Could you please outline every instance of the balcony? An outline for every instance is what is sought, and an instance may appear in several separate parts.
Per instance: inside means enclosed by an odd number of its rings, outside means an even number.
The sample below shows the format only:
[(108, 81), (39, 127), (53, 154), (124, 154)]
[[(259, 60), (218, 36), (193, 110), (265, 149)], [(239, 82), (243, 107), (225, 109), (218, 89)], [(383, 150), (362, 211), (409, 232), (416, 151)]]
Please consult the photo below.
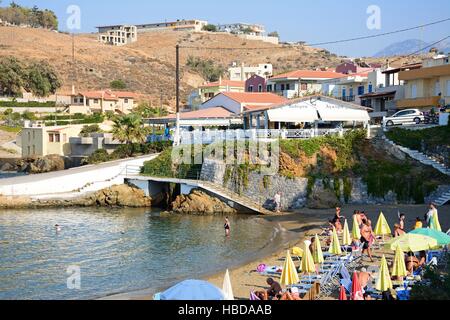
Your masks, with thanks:
[(421, 98), (409, 99), (405, 99), (397, 101), (397, 108), (400, 109), (417, 108), (436, 107), (438, 106), (440, 97), (438, 96), (435, 96), (431, 97)]

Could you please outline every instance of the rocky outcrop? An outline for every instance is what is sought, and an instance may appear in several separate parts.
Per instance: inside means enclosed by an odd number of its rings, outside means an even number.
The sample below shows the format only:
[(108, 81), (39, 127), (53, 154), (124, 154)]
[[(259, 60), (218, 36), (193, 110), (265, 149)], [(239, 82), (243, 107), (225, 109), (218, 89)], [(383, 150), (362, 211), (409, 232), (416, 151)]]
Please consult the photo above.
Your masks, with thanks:
[(76, 198), (64, 200), (57, 199), (53, 200), (37, 200), (33, 201), (30, 197), (8, 197), (0, 196), (0, 208), (24, 208), (69, 207), (88, 207), (92, 206), (109, 207), (130, 207), (134, 208), (147, 207), (151, 207), (151, 198), (147, 196), (144, 191), (138, 188), (126, 185), (116, 185), (88, 195)]
[(66, 165), (67, 160), (63, 157), (58, 155), (49, 155), (42, 157), (36, 157), (26, 158), (18, 161), (16, 165), (17, 167), (17, 171), (32, 174), (37, 174), (49, 172), (58, 171), (64, 170), (68, 168), (68, 165)]
[(219, 200), (210, 196), (205, 193), (198, 190), (194, 190), (188, 195), (179, 195), (176, 199), (172, 204), (171, 211), (175, 213), (182, 214), (204, 215), (225, 214), (235, 214), (236, 210), (230, 207), (226, 204)]

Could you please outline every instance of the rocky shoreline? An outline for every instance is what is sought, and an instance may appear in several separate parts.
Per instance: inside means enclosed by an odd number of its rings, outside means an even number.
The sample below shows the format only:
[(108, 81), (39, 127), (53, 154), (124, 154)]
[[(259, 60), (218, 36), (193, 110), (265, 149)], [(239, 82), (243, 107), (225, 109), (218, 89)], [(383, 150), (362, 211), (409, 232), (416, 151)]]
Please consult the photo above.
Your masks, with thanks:
[(90, 194), (74, 198), (65, 199), (34, 200), (29, 197), (17, 196), (0, 196), (0, 208), (5, 209), (43, 208), (62, 207), (123, 207), (138, 208), (151, 207), (152, 201), (150, 197), (146, 196), (144, 191), (138, 188), (127, 185), (116, 185)]

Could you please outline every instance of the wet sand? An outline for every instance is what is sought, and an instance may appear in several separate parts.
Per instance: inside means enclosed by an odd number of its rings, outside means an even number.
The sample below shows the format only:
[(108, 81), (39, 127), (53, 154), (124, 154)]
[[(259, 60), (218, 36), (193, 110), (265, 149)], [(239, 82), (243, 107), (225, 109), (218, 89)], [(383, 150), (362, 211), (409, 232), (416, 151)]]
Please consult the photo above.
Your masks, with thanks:
[[(282, 249), (265, 257), (230, 270), (230, 275), (233, 289), (236, 299), (248, 300), (250, 292), (254, 290), (258, 291), (267, 287), (266, 282), (266, 277), (260, 275), (255, 271), (258, 265), (263, 263), (269, 266), (277, 265), (282, 267), (286, 252), (296, 246), (302, 246), (303, 241), (312, 237), (317, 233), (320, 233), (323, 227), (327, 226), (327, 221), (333, 218), (334, 213), (334, 209), (320, 210), (302, 209), (301, 211), (293, 213), (288, 213), (280, 216), (264, 217), (275, 224), (279, 224), (288, 232), (292, 232), (296, 234), (298, 240), (291, 241), (285, 245)], [(397, 220), (398, 211), (406, 214), (406, 226), (407, 230), (411, 230), (415, 222), (416, 217), (423, 217), (428, 210), (426, 205), (422, 205), (380, 206), (373, 205), (369, 206), (344, 206), (341, 213), (350, 220), (354, 210), (364, 210), (375, 226), (380, 210), (384, 213), (392, 229)], [(152, 295), (150, 290), (142, 290), (144, 291), (128, 293), (109, 297), (105, 299), (130, 300), (152, 300)], [(450, 228), (450, 206), (439, 207), (440, 222), (444, 233)], [(374, 264), (368, 258), (364, 258), (364, 266), (378, 265), (383, 254), (386, 254), (386, 259), (391, 259), (392, 253), (382, 250), (376, 250), (374, 253)], [(221, 288), (222, 287), (225, 270), (217, 274), (205, 277), (206, 280)], [(333, 299), (337, 298), (337, 292), (335, 297), (329, 297), (329, 299)]]

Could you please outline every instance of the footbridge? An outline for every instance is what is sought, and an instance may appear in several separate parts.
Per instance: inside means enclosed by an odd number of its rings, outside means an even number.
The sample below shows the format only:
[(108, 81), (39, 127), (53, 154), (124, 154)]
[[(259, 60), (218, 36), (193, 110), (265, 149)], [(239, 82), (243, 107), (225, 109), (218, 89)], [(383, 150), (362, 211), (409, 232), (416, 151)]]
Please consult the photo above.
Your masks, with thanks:
[[(264, 208), (253, 200), (247, 197), (234, 192), (217, 184), (208, 181), (189, 179), (168, 178), (162, 177), (145, 176), (138, 174), (129, 174), (126, 179), (127, 182), (145, 190), (148, 189), (151, 194), (153, 188), (161, 184), (176, 184), (181, 186), (181, 194), (189, 194), (194, 189), (198, 189), (203, 191), (210, 195), (221, 199), (231, 207), (236, 209), (240, 208), (252, 213), (264, 215), (273, 215), (274, 213)], [(127, 170), (130, 172), (137, 172), (132, 170)]]

